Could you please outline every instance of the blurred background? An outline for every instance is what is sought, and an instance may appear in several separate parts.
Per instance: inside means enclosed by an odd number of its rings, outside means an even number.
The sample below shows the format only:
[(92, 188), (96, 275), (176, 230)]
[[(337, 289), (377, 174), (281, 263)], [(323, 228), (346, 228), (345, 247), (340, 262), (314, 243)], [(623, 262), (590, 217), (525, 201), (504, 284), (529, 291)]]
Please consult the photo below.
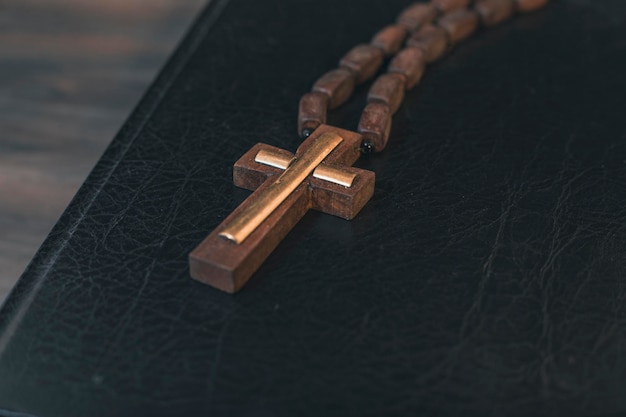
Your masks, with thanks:
[(206, 0), (0, 0), (0, 304), (6, 296), (95, 163), (178, 43)]

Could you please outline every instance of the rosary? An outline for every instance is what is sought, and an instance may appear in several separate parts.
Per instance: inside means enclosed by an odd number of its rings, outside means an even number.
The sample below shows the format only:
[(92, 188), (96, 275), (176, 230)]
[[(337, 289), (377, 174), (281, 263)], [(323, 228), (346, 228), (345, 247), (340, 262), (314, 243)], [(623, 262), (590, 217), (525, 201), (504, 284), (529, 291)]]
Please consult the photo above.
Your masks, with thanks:
[[(432, 0), (428, 3), (416, 3), (401, 11), (395, 23), (377, 32), (369, 44), (361, 44), (350, 50), (339, 62), (339, 68), (327, 72), (314, 83), (311, 91), (302, 97), (299, 104), (298, 131), (304, 141), (294, 154), (271, 145), (257, 144), (233, 165), (234, 185), (255, 191), (189, 254), (190, 275), (195, 279), (232, 294), (239, 291), (285, 236), (311, 208), (349, 220), (355, 217), (373, 195), (376, 175), (370, 171), (352, 167), (361, 154), (382, 151), (388, 142), (392, 117), (402, 102), (406, 91), (412, 89), (420, 80), (427, 64), (438, 59), (459, 42), (468, 37), (481, 26), (490, 27), (509, 19), (517, 12), (523, 13), (542, 8), (549, 0)], [(367, 96), (367, 104), (361, 116), (356, 133), (325, 124), (327, 110), (336, 108), (348, 100), (357, 84), (363, 83), (374, 76), (388, 57), (388, 70), (372, 83)]]

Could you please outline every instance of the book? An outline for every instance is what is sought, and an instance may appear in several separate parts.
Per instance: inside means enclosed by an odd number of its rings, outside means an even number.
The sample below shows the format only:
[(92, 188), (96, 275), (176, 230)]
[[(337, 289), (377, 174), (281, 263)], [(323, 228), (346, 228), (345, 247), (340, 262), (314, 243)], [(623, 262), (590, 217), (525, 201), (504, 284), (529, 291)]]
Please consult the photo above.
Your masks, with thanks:
[[(376, 171), (376, 190), (371, 201), (352, 222), (313, 212), (308, 213), (238, 295), (228, 295), (189, 278), (187, 254), (249, 194), (232, 186), (232, 163), (259, 141), (292, 151), (298, 146), (296, 119), (299, 98), (355, 44), (366, 42), (407, 4), (398, 0), (352, 2), (340, 0), (254, 2), (217, 0), (210, 3), (110, 145), (0, 310), (0, 414), (41, 416), (210, 415), (592, 415), (625, 410), (626, 366), (623, 361), (625, 276), (624, 182), (626, 151), (623, 122), (623, 87), (626, 2), (555, 1), (536, 13), (524, 15), (463, 41), (443, 59), (429, 67), (420, 85), (409, 92), (395, 118), (386, 151), (360, 159), (357, 166)], [(355, 130), (369, 84), (360, 85), (349, 102), (329, 114), (329, 124)]]

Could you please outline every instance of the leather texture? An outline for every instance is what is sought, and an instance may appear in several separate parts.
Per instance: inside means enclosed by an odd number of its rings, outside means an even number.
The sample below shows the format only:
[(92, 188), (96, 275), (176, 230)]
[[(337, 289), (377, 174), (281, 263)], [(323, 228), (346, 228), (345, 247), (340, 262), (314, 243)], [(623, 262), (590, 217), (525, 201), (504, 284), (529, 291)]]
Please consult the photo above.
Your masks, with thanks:
[[(376, 171), (378, 187), (372, 200), (353, 222), (309, 212), (238, 295), (227, 295), (188, 278), (187, 253), (248, 194), (231, 185), (231, 165), (257, 141), (293, 150), (297, 147), (296, 118), (299, 97), (353, 45), (367, 41), (408, 3), (398, 0), (288, 0), (214, 0), (204, 12), (93, 171), (17, 285), (0, 313), (0, 407), (6, 415), (65, 416), (209, 415), (214, 416), (478, 415), (482, 416), (613, 415), (626, 411), (626, 129), (625, 124), (626, 2), (619, 0), (555, 0), (545, 9), (477, 34), (428, 69), (420, 85), (409, 93), (395, 118), (388, 149), (358, 162), (360, 167)], [(355, 129), (369, 84), (359, 87), (350, 102), (330, 114), (329, 124)]]

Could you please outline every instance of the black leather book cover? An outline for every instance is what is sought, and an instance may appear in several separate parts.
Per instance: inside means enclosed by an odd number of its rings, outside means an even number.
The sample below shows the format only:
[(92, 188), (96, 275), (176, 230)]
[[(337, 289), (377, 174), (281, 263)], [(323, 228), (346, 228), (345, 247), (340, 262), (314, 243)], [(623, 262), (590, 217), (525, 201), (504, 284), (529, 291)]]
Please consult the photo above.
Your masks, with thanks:
[[(367, 41), (408, 3), (400, 0), (269, 0), (215, 0), (210, 4), (109, 147), (17, 285), (0, 314), (0, 414), (44, 416), (305, 416), (478, 415), (482, 416), (615, 415), (626, 410), (626, 2), (619, 0), (554, 0), (544, 9), (478, 33), (428, 69), (420, 85), (410, 92), (395, 118), (388, 148), (357, 163), (376, 172), (378, 184), (373, 199), (352, 222), (310, 212), (238, 295), (224, 294), (188, 278), (187, 253), (246, 196), (231, 184), (231, 165), (257, 141), (294, 151), (297, 146), (296, 116), (299, 97), (353, 45)], [(350, 102), (330, 114), (329, 124), (355, 129), (369, 84), (358, 87)]]

